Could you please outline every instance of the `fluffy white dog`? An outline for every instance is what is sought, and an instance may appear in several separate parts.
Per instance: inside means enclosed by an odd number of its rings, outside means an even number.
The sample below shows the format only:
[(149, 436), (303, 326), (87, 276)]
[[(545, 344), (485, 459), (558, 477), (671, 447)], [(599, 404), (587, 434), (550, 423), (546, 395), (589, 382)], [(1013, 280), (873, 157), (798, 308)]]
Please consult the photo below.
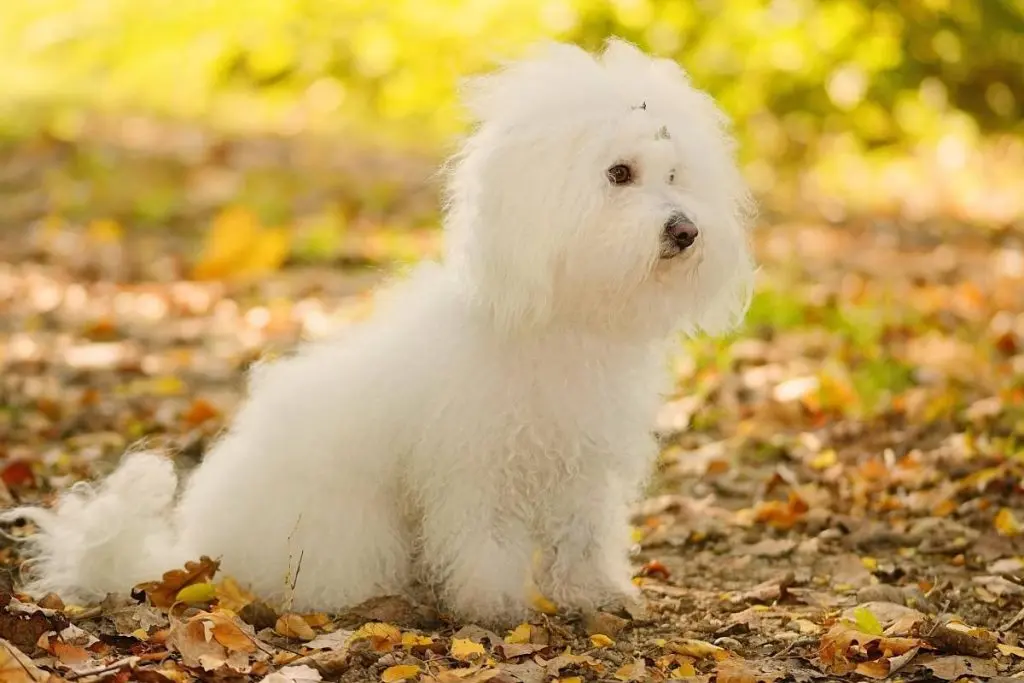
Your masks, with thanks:
[(681, 333), (722, 331), (743, 317), (754, 273), (747, 232), (752, 205), (734, 160), (726, 119), (674, 62), (650, 58), (625, 42), (611, 41), (600, 55), (555, 43), (468, 85), (465, 99), (478, 125), (450, 165), (444, 262), (423, 265), (382, 299), (371, 319), (331, 341), (307, 344), (287, 358), (261, 366), (253, 373), (249, 400), (180, 492), (172, 461), (157, 453), (131, 453), (116, 472), (95, 488), (80, 486), (63, 495), (54, 510), (20, 509), (5, 514), (7, 520), (28, 516), (39, 528), (31, 540), (30, 591), (53, 591), (76, 603), (98, 600), (204, 554), (221, 558), (224, 570), (268, 601), (289, 601), (298, 610), (339, 610), (374, 596), (405, 593), (418, 584), (431, 587), (444, 606), (462, 619), (513, 622), (529, 613), (528, 582), (564, 609), (590, 609), (634, 595), (629, 558), (628, 510), (647, 477), (657, 451), (651, 432), (663, 390), (669, 388), (666, 355)]

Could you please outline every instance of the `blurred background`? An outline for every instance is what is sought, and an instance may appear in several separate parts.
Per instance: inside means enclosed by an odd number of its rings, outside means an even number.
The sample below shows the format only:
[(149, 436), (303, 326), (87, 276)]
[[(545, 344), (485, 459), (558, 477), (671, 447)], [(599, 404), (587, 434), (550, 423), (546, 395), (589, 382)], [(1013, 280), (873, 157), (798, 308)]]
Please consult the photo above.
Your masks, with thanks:
[[(1019, 0), (613, 0), (247, 0), (244, 4), (206, 0), (37, 0), (0, 6), (0, 302), (4, 453), (66, 475), (140, 436), (168, 438), (197, 452), (237, 400), (241, 370), (255, 356), (360, 317), (373, 305), (367, 291), (388, 274), (438, 250), (438, 165), (466, 127), (454, 96), (458, 79), (490, 68), (542, 38), (557, 38), (596, 48), (612, 34), (679, 61), (733, 116), (746, 175), (763, 205), (756, 237), (762, 280), (746, 328), (725, 340), (694, 340), (676, 367), (681, 391), (661, 418), (667, 434), (689, 426), (687, 448), (726, 438), (742, 439), (735, 452), (760, 453), (788, 435), (845, 424), (888, 435), (904, 452), (917, 446), (902, 430), (910, 425), (937, 438), (980, 431), (1003, 457), (1020, 453), (1024, 422), (1024, 3)], [(854, 458), (879, 457), (882, 447), (853, 442)]]

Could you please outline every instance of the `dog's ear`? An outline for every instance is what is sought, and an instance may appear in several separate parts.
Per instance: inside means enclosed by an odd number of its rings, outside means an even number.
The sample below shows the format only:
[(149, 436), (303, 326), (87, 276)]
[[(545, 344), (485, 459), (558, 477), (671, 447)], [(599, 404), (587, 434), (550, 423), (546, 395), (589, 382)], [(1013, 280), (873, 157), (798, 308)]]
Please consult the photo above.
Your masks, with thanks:
[(497, 328), (509, 332), (543, 323), (551, 316), (557, 246), (553, 241), (557, 231), (542, 223), (550, 218), (544, 206), (545, 188), (536, 186), (541, 181), (531, 163), (540, 156), (536, 150), (529, 149), (530, 141), (510, 140), (500, 131), (483, 129), (471, 138), (450, 165), (446, 214), (446, 259), (462, 281), (461, 286), (491, 318)]

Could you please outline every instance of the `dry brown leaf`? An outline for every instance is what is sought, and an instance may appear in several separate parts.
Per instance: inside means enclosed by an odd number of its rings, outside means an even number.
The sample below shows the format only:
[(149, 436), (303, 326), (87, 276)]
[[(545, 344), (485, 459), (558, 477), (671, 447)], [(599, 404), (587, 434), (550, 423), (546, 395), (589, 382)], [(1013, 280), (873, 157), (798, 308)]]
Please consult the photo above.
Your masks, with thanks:
[(306, 641), (313, 640), (316, 636), (316, 634), (303, 617), (297, 614), (291, 613), (280, 616), (275, 625), (274, 630), (280, 635), (290, 638)]
[(716, 666), (716, 679), (717, 683), (757, 683), (759, 678), (757, 674), (749, 669), (744, 661), (734, 658), (731, 658), (720, 661)]
[(91, 662), (93, 658), (89, 651), (80, 646), (57, 641), (50, 642), (49, 651), (63, 664), (73, 669), (76, 669), (87, 663)]
[(754, 521), (764, 523), (781, 530), (788, 530), (792, 528), (804, 518), (809, 509), (808, 505), (796, 492), (790, 492), (787, 501), (765, 501), (758, 505), (754, 512)]
[(213, 671), (226, 667), (237, 673), (247, 673), (251, 668), (249, 655), (257, 651), (253, 635), (246, 633), (247, 627), (232, 613), (225, 611), (201, 612), (186, 621), (173, 620), (167, 639), (167, 646), (181, 653), (183, 663), (189, 667), (200, 667), (207, 671)]
[(161, 580), (141, 583), (136, 586), (136, 590), (144, 591), (153, 605), (163, 609), (170, 608), (176, 601), (177, 594), (182, 588), (198, 583), (209, 582), (217, 571), (220, 563), (206, 556), (202, 556), (198, 562), (192, 561), (186, 563), (184, 569), (175, 569), (164, 573)]
[(297, 665), (295, 666), (287, 666), (276, 672), (270, 674), (263, 679), (260, 683), (316, 683), (322, 680), (322, 675), (318, 670), (306, 665)]
[(615, 671), (614, 675), (616, 679), (623, 681), (641, 681), (645, 680), (647, 675), (645, 663), (642, 659), (635, 659), (630, 663), (624, 665)]
[(820, 639), (819, 656), (822, 663), (834, 674), (841, 674), (857, 670), (858, 664), (872, 660), (897, 657), (924, 645), (920, 639), (892, 637), (864, 633), (843, 623), (837, 623)]
[(254, 602), (255, 596), (244, 589), (239, 585), (235, 579), (229, 576), (224, 576), (215, 586), (215, 593), (219, 607), (238, 613), (246, 606)]
[(8, 641), (0, 638), (0, 680), (4, 683), (44, 683), (51, 680), (51, 675), (36, 667), (30, 659)]
[(967, 676), (980, 679), (992, 678), (998, 675), (998, 670), (994, 661), (987, 659), (954, 655), (942, 657), (923, 656), (917, 660), (919, 664), (929, 669), (938, 679), (954, 681)]
[(255, 652), (257, 648), (252, 635), (246, 632), (249, 628), (235, 614), (225, 610), (216, 609), (212, 612), (202, 613), (192, 617), (191, 620), (203, 619), (212, 623), (212, 635), (218, 642), (230, 651), (235, 651), (247, 653)]

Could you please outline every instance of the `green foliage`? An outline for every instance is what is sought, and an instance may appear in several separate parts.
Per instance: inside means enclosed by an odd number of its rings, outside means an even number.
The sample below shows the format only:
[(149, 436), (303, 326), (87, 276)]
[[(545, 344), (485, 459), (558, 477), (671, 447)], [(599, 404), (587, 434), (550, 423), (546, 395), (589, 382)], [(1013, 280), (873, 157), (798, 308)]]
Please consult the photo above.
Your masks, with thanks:
[(1024, 85), (1024, 7), (1020, 0), (700, 0), (669, 2), (653, 0), (521, 0), (516, 2), (436, 0), (249, 0), (243, 5), (215, 0), (37, 0), (5, 3), (0, 10), (0, 84), (9, 103), (0, 113), (0, 128), (17, 135), (40, 123), (59, 136), (74, 137), (82, 109), (137, 110), (206, 120), (236, 131), (274, 129), (287, 132), (335, 128), (432, 145), (462, 126), (454, 101), (457, 77), (481, 70), (542, 37), (576, 40), (592, 48), (614, 33), (682, 62), (698, 84), (711, 90), (738, 122), (747, 156), (783, 161), (801, 158), (827, 140), (845, 150), (934, 142), (951, 130), (962, 136), (1019, 127)]

